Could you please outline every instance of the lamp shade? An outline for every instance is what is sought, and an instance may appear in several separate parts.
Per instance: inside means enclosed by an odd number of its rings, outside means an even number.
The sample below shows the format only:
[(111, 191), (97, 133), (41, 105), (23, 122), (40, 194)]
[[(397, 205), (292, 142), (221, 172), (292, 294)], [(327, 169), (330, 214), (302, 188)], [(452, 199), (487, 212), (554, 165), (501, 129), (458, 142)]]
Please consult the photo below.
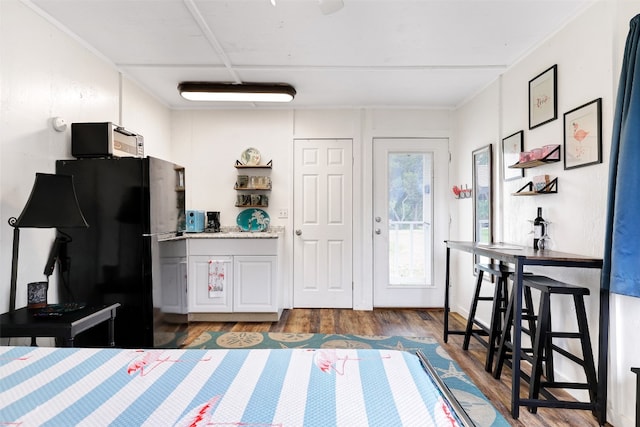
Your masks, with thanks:
[(73, 183), (73, 177), (69, 175), (63, 175), (36, 173), (36, 178), (29, 198), (21, 214), (13, 225), (17, 228), (57, 228), (88, 227), (79, 205)]

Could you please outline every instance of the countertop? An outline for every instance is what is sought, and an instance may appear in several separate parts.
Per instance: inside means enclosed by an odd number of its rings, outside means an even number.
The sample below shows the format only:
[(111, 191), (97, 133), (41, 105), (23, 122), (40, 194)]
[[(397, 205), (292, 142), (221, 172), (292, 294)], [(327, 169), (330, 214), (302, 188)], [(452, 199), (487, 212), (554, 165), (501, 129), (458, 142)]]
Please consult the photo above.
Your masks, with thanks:
[(180, 235), (172, 234), (167, 234), (159, 236), (158, 241), (171, 241), (189, 239), (270, 239), (279, 238), (284, 231), (284, 227), (275, 226), (270, 228), (266, 231), (258, 232), (245, 232), (241, 231), (236, 227), (222, 227), (221, 232), (203, 232), (187, 233), (185, 232)]

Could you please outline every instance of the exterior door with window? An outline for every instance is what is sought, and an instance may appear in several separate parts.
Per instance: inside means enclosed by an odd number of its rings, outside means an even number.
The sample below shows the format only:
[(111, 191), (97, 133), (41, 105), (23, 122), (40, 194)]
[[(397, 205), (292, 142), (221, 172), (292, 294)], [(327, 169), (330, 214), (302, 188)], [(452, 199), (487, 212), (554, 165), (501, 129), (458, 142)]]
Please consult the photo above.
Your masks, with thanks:
[(444, 279), (445, 249), (444, 242), (448, 235), (449, 217), (447, 205), (448, 169), (448, 140), (424, 138), (399, 139), (375, 138), (373, 143), (374, 157), (373, 207), (374, 277), (374, 307), (442, 307), (444, 303)]
[(294, 145), (294, 307), (323, 308), (352, 308), (352, 292), (352, 140), (338, 139), (296, 139)]

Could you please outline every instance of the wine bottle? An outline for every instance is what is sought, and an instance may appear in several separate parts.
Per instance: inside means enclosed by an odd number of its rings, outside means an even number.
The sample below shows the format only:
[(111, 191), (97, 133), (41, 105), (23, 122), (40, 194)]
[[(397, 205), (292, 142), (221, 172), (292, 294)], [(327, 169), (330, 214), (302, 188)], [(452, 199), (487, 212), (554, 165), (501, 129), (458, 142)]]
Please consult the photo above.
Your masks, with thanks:
[(544, 227), (545, 227), (544, 219), (542, 217), (542, 208), (538, 206), (537, 211), (537, 216), (534, 220), (534, 235), (533, 246), (534, 250), (539, 250), (539, 241), (545, 233)]

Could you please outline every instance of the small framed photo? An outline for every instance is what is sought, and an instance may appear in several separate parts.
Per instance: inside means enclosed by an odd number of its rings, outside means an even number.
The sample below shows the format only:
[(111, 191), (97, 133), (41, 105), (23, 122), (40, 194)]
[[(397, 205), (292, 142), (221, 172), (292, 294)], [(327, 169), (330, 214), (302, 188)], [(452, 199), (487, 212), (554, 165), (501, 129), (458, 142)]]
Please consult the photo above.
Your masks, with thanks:
[(564, 114), (564, 169), (566, 170), (600, 163), (602, 162), (601, 97), (572, 110)]
[(524, 176), (524, 168), (510, 168), (508, 167), (517, 163), (518, 164), (520, 152), (524, 151), (523, 131), (521, 130), (503, 139), (502, 142), (503, 178), (504, 181), (508, 181), (521, 178)]
[(557, 63), (529, 81), (529, 129), (533, 129), (544, 124), (557, 119)]

